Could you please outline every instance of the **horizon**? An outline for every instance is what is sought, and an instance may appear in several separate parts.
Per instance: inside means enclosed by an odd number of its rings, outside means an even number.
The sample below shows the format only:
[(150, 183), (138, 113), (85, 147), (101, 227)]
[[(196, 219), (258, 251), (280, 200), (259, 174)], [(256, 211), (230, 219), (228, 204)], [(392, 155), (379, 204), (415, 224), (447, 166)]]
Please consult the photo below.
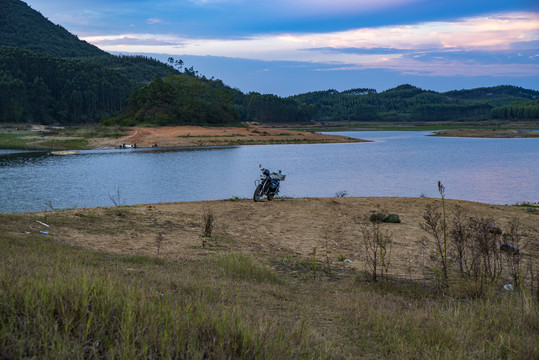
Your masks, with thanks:
[(243, 92), (269, 93), (284, 97), (309, 92), (333, 89), (340, 91), (356, 88), (371, 88), (379, 92), (404, 84), (438, 92), (505, 85), (539, 90), (539, 6), (528, 0), (519, 0), (508, 3), (503, 0), (466, 2), (457, 0), (449, 4), (423, 0), (343, 1), (331, 2), (325, 0), (288, 2), (277, 0), (270, 4), (257, 0), (193, 0), (173, 1), (165, 0), (132, 2), (125, 0), (106, 1), (102, 0), (27, 0), (27, 4), (80, 38), (110, 53), (117, 54), (150, 56), (165, 62), (170, 56), (184, 61), (185, 67), (192, 67), (208, 78), (214, 77)]

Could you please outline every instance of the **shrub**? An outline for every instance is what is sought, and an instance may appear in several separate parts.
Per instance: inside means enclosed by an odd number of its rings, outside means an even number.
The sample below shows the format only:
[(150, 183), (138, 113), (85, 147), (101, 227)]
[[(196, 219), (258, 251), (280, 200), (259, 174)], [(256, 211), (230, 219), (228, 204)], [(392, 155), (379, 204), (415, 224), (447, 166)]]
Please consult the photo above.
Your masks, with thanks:
[(383, 222), (388, 223), (399, 223), (401, 222), (400, 218), (398, 214), (390, 214), (385, 217), (384, 216)]
[(372, 212), (371, 214), (355, 220), (360, 230), (360, 242), (364, 250), (365, 262), (372, 280), (376, 282), (380, 276), (386, 276), (390, 265), (391, 239), (388, 232), (382, 229), (380, 218), (380, 212)]

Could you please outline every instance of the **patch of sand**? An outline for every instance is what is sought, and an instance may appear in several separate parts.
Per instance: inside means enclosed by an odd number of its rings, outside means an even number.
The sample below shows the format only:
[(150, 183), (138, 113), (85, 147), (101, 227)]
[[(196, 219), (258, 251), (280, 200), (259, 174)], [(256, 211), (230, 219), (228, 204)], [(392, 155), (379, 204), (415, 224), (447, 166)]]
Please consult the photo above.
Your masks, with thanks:
[(140, 147), (149, 147), (156, 144), (160, 147), (207, 146), (285, 143), (315, 143), (360, 142), (360, 140), (347, 137), (309, 132), (267, 128), (251, 126), (247, 127), (213, 127), (191, 126), (166, 126), (157, 128), (141, 127), (134, 127), (128, 136), (117, 139), (109, 139), (101, 138), (88, 140), (92, 148), (118, 147), (123, 144), (130, 145), (135, 144)]
[[(160, 256), (169, 259), (202, 258), (219, 251), (231, 251), (249, 254), (267, 254), (311, 259), (316, 248), (316, 260), (336, 266), (345, 266), (364, 270), (362, 246), (358, 240), (359, 230), (353, 219), (379, 209), (399, 215), (402, 222), (398, 224), (382, 224), (393, 240), (390, 273), (411, 278), (422, 278), (425, 266), (428, 262), (428, 253), (420, 246), (421, 238), (427, 234), (419, 227), (427, 204), (441, 205), (440, 199), (420, 198), (369, 198), (322, 198), (278, 199), (256, 203), (251, 200), (231, 200), (188, 202), (138, 205), (120, 208), (124, 213), (122, 217), (115, 214), (116, 208), (104, 208), (69, 210), (47, 214), (66, 218), (47, 229), (58, 240), (88, 248), (121, 254), (157, 255), (157, 237), (161, 234)], [(537, 263), (539, 252), (539, 210), (529, 211), (521, 207), (485, 204), (465, 201), (446, 200), (446, 207), (449, 214), (458, 205), (472, 217), (492, 218), (492, 224), (504, 229), (513, 217), (519, 218), (523, 237), (521, 247), (523, 253), (533, 256)], [(209, 210), (213, 211), (215, 240), (202, 247), (203, 213)], [(350, 259), (351, 263), (342, 263), (342, 257)]]

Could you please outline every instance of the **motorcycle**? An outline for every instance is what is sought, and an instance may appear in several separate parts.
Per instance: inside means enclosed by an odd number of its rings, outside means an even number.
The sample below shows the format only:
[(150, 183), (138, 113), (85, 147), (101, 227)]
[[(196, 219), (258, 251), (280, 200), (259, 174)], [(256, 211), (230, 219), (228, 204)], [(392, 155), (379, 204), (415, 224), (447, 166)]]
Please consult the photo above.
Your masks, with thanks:
[(281, 173), (280, 169), (278, 173), (271, 172), (267, 169), (261, 168), (262, 174), (258, 180), (255, 180), (255, 184), (256, 188), (254, 192), (253, 199), (257, 203), (264, 196), (268, 197), (266, 198), (270, 201), (279, 193), (280, 182), (285, 180), (286, 175)]

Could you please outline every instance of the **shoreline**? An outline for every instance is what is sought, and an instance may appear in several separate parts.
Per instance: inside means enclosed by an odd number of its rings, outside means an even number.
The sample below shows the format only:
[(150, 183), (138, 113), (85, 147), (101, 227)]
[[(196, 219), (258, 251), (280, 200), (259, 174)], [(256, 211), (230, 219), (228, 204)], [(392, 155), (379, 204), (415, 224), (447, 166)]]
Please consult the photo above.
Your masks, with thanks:
[[(441, 200), (437, 198), (393, 197), (339, 197), (315, 198), (285, 198), (255, 203), (250, 199), (235, 199), (157, 203), (47, 211), (0, 214), (0, 222), (2, 230), (15, 236), (30, 234), (38, 236), (51, 236), (61, 242), (90, 249), (125, 255), (155, 255), (155, 239), (161, 234), (163, 240), (161, 253), (164, 258), (177, 259), (201, 259), (216, 249), (211, 247), (204, 247), (201, 241), (204, 224), (204, 214), (211, 210), (214, 221), (213, 232), (218, 240), (217, 249), (251, 254), (267, 254), (290, 255), (308, 259), (314, 248), (325, 249), (332, 264), (337, 265), (341, 263), (338, 259), (342, 256), (353, 261), (346, 266), (362, 270), (361, 254), (357, 248), (358, 227), (355, 220), (374, 211), (399, 215), (401, 223), (384, 225), (393, 240), (394, 263), (392, 272), (394, 276), (409, 270), (416, 259), (421, 240), (426, 235), (420, 226), (427, 205), (441, 207)], [(523, 250), (539, 256), (539, 231), (536, 227), (539, 211), (537, 203), (528, 206), (496, 205), (469, 201), (445, 199), (447, 209), (449, 215), (458, 210), (478, 218), (491, 219), (493, 225), (506, 230), (512, 218), (518, 218), (523, 228)], [(20, 223), (12, 231), (10, 223)], [(413, 272), (422, 272), (419, 265)], [(332, 243), (328, 249), (327, 239)]]
[(66, 150), (91, 150), (129, 148), (133, 147), (146, 148), (158, 147), (163, 148), (184, 147), (225, 146), (252, 145), (341, 143), (366, 142), (366, 140), (357, 139), (344, 136), (316, 133), (308, 131), (298, 131), (256, 126), (234, 127), (173, 126), (155, 127), (107, 128), (103, 131), (112, 134), (95, 134), (97, 128), (91, 127), (73, 131), (60, 127), (49, 127), (42, 125), (17, 125), (0, 127), (0, 149), (49, 150), (53, 151)]
[(486, 138), (539, 138), (539, 131), (531, 130), (509, 129), (452, 129), (448, 130), (440, 130), (429, 136), (450, 137), (463, 137)]
[(157, 128), (141, 127), (132, 127), (130, 135), (117, 139), (102, 138), (89, 140), (89, 144), (93, 149), (106, 148), (119, 148), (123, 145), (140, 147), (144, 148), (159, 147), (163, 148), (184, 147), (227, 146), (250, 145), (295, 144), (334, 143), (365, 142), (363, 140), (337, 135), (328, 135), (317, 133), (276, 129), (255, 126), (239, 127), (213, 127), (191, 126), (166, 126)]
[(403, 125), (387, 126), (368, 124), (363, 127), (330, 128), (321, 126), (312, 126), (301, 128), (264, 126), (249, 124), (243, 127), (166, 126), (160, 127), (100, 128), (94, 126), (69, 129), (55, 126), (16, 124), (0, 126), (0, 149), (49, 150), (53, 151), (70, 150), (93, 150), (110, 149), (136, 146), (142, 148), (159, 147), (163, 148), (184, 147), (257, 145), (286, 144), (311, 144), (368, 142), (368, 140), (356, 139), (341, 135), (323, 134), (319, 132), (346, 131), (434, 131), (430, 136), (451, 137), (503, 138), (539, 138), (539, 131), (527, 130), (522, 128), (506, 129), (478, 128), (443, 128), (449, 125), (439, 124), (440, 129), (436, 129), (437, 125), (414, 125), (407, 127)]

